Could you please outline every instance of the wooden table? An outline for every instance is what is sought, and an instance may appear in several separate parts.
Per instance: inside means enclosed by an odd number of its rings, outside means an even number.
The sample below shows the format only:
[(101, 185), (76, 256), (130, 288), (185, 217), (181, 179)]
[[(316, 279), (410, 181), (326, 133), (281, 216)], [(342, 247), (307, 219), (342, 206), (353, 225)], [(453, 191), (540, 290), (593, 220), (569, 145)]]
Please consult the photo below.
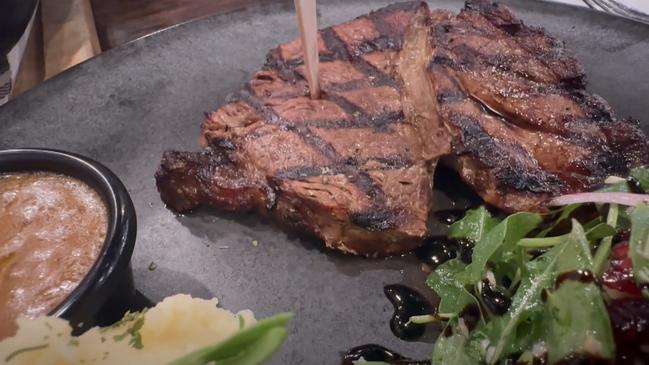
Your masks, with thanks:
[(35, 17), (11, 97), (16, 96), (63, 71), (100, 53), (101, 49), (97, 38), (90, 0), (40, 0), (40, 6)]
[(254, 3), (268, 2), (273, 0), (92, 0), (92, 5), (95, 17), (97, 32), (102, 49), (109, 49), (167, 27), (194, 19), (244, 8)]
[(41, 8), (33, 26), (13, 92), (14, 97), (37, 85), (41, 82), (75, 65), (104, 51), (168, 27), (202, 17), (238, 10), (256, 3), (270, 2), (275, 0), (41, 0)]

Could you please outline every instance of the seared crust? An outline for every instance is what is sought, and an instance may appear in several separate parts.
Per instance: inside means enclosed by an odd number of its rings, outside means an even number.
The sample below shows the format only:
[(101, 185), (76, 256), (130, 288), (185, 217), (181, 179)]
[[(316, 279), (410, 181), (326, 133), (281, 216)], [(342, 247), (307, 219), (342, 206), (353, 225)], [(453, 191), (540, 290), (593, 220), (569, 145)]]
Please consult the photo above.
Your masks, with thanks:
[(459, 15), (435, 14), (430, 42), (433, 49), (428, 69), (436, 94), (435, 101), (439, 114), (453, 136), (453, 154), (444, 158), (488, 203), (507, 211), (545, 211), (545, 201), (556, 195), (596, 189), (610, 175), (626, 175), (630, 167), (646, 163), (649, 150), (646, 138), (634, 123), (617, 119), (605, 100), (586, 91), (583, 69), (577, 60), (565, 52), (562, 44), (539, 29), (526, 26), (504, 6), (483, 0), (471, 0)]
[(156, 178), (163, 200), (176, 211), (187, 211), (201, 204), (209, 204), (231, 211), (249, 210), (272, 215), (283, 223), (311, 233), (323, 240), (328, 247), (365, 256), (380, 256), (407, 252), (418, 246), (426, 234), (432, 187), (431, 171), (438, 157), (450, 151), (450, 144), (443, 150), (431, 151), (422, 135), (427, 119), (411, 120), (404, 112), (401, 99), (402, 81), (396, 70), (396, 61), (404, 41), (404, 34), (416, 13), (420, 12), (420, 19), (427, 20), (428, 9), (425, 3), (411, 2), (391, 6), (347, 22), (323, 30), (319, 32), (321, 100), (312, 100), (308, 96), (299, 40), (279, 46), (268, 54), (266, 66), (247, 84), (234, 101), (207, 115), (202, 127), (201, 143), (207, 148), (199, 153), (166, 152)]
[(544, 210), (544, 202), (558, 194), (595, 189), (610, 175), (625, 175), (630, 167), (645, 163), (649, 154), (647, 139), (635, 124), (617, 119), (604, 100), (585, 91), (585, 75), (579, 62), (565, 52), (561, 43), (540, 29), (525, 26), (506, 7), (481, 0), (473, 0), (457, 16), (444, 11), (430, 12), (424, 2), (399, 3), (318, 32), (322, 97), (316, 101), (309, 98), (299, 39), (270, 50), (266, 64), (234, 99), (213, 113), (208, 113), (202, 125), (201, 152), (165, 152), (155, 178), (163, 200), (171, 208), (182, 213), (205, 203), (229, 211), (251, 211), (275, 217), (282, 224), (306, 231), (323, 240), (328, 247), (363, 256), (381, 256), (406, 252), (418, 246), (426, 235), (431, 202), (432, 173), (439, 158), (457, 170), (462, 178), (488, 203), (507, 211)]

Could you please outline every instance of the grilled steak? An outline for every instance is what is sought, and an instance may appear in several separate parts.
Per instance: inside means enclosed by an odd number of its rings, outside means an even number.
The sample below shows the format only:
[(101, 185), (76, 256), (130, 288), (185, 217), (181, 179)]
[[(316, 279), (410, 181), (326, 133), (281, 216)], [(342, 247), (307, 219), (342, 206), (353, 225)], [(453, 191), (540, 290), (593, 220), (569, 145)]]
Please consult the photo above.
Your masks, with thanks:
[(456, 16), (443, 12), (433, 14), (430, 34), (433, 50), (428, 69), (430, 79), (436, 94), (435, 102), (438, 113), (452, 135), (453, 154), (444, 158), (487, 202), (507, 211), (530, 210), (544, 210), (544, 200), (560, 194), (591, 190), (600, 186), (608, 175), (627, 175), (629, 168), (646, 162), (649, 150), (646, 138), (634, 122), (617, 119), (605, 100), (586, 92), (583, 69), (577, 60), (565, 54), (562, 44), (539, 29), (526, 26), (505, 7), (485, 1), (468, 1), (465, 9)]
[(504, 7), (484, 1), (469, 1), (459, 16), (443, 11), (430, 12), (425, 3), (413, 2), (393, 5), (319, 32), (321, 100), (309, 99), (299, 40), (279, 46), (268, 54), (267, 63), (232, 101), (205, 117), (201, 133), (202, 152), (166, 152), (155, 178), (164, 203), (180, 213), (206, 203), (230, 211), (250, 211), (273, 216), (283, 223), (309, 232), (323, 240), (328, 247), (360, 255), (373, 256), (406, 252), (417, 246), (426, 234), (431, 202), (432, 173), (439, 159), (451, 165), (487, 202), (506, 210), (543, 210), (543, 202), (556, 194), (593, 189), (611, 174), (624, 175), (630, 167), (644, 162), (649, 150), (645, 137), (633, 123), (616, 119), (606, 102), (584, 90), (584, 76), (579, 62), (563, 53), (562, 45), (541, 30), (525, 26)]
[[(266, 65), (240, 92), (238, 98), (206, 116), (202, 126), (203, 152), (166, 152), (156, 177), (163, 201), (176, 211), (187, 211), (200, 204), (210, 204), (229, 211), (251, 211), (272, 215), (284, 223), (313, 233), (330, 247), (356, 254), (371, 256), (406, 252), (417, 246), (426, 235), (432, 188), (431, 175), (438, 157), (450, 153), (450, 139), (444, 144), (434, 133), (441, 129), (435, 114), (422, 113), (402, 106), (401, 98), (402, 82), (395, 68), (406, 30), (418, 13), (419, 23), (427, 21), (428, 9), (424, 3), (407, 3), (394, 5), (319, 32), (321, 99), (311, 100), (308, 96), (299, 40), (280, 46), (269, 53)], [(422, 63), (418, 69), (420, 75), (426, 70)], [(415, 66), (403, 65), (404, 70)]]

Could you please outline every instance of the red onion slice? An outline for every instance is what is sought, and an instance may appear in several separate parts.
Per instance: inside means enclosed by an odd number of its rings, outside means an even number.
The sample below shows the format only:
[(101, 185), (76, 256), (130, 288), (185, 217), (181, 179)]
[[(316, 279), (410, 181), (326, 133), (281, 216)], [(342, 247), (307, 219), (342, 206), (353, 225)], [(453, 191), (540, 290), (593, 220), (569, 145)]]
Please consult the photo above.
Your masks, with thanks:
[(548, 204), (550, 206), (563, 206), (572, 204), (587, 203), (605, 203), (618, 204), (628, 206), (634, 206), (641, 202), (649, 202), (649, 195), (641, 194), (618, 192), (589, 192), (585, 193), (579, 193), (560, 196), (552, 199)]

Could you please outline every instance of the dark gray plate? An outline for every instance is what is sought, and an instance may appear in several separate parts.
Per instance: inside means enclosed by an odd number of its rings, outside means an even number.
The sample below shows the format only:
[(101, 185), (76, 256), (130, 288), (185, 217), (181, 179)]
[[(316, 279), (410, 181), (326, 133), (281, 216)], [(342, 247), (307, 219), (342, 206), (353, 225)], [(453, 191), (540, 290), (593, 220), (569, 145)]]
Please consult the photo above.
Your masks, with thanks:
[[(178, 292), (204, 297), (219, 296), (224, 307), (235, 310), (250, 307), (260, 318), (281, 311), (293, 311), (296, 315), (287, 342), (271, 364), (336, 364), (341, 351), (359, 344), (377, 342), (414, 357), (427, 357), (432, 347), (429, 342), (404, 343), (391, 335), (388, 324), (392, 307), (381, 292), (385, 284), (406, 282), (422, 288), (424, 276), (415, 262), (409, 257), (375, 261), (343, 256), (322, 250), (317, 242), (292, 236), (255, 217), (234, 217), (204, 212), (179, 218), (163, 207), (155, 188), (153, 176), (163, 149), (196, 149), (202, 112), (214, 110), (262, 65), (266, 50), (297, 35), (292, 2), (283, 2), (185, 24), (112, 50), (61, 75), (0, 108), (0, 148), (23, 147), (43, 147), (63, 149), (90, 156), (104, 163), (123, 179), (132, 196), (138, 212), (139, 235), (133, 260), (137, 288), (154, 301)], [(541, 25), (566, 42), (585, 64), (593, 90), (608, 99), (621, 116), (631, 115), (649, 124), (649, 27), (577, 8), (533, 1), (510, 2), (516, 13), (530, 24)], [(383, 0), (331, 1), (320, 0), (321, 27), (343, 21), (389, 3)], [(431, 6), (457, 10), (462, 4), (452, 1), (432, 1)], [(157, 264), (156, 271), (147, 270), (151, 261)]]

